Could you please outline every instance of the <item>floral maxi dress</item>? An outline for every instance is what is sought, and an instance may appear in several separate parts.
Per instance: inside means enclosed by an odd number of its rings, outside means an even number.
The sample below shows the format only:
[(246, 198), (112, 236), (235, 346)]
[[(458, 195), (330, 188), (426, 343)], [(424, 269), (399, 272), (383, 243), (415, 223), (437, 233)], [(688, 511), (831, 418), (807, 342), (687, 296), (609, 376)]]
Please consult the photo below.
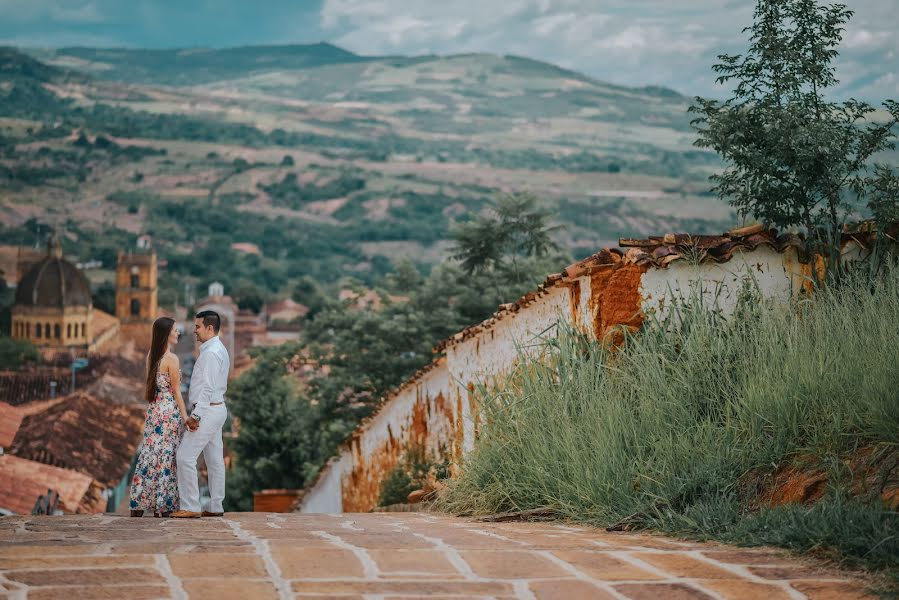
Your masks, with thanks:
[(176, 451), (183, 429), (183, 421), (174, 397), (171, 380), (168, 374), (158, 372), (156, 379), (156, 393), (154, 401), (148, 407), (145, 421), (142, 445), (131, 484), (130, 497), (130, 509), (160, 512), (168, 512), (180, 509), (176, 476)]

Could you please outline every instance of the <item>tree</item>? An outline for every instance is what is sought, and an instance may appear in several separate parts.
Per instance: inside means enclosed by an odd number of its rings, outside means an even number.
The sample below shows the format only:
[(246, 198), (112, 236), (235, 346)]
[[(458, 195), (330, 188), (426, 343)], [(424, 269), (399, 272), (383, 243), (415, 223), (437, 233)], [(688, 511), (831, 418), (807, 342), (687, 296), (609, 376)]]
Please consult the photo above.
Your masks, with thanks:
[(838, 83), (832, 63), (852, 12), (840, 3), (822, 7), (816, 0), (758, 0), (752, 25), (743, 30), (749, 35), (750, 44), (746, 55), (719, 55), (720, 63), (713, 66), (719, 84), (734, 83), (733, 96), (724, 102), (697, 97), (690, 111), (698, 116), (692, 122), (698, 134), (696, 146), (714, 149), (725, 160), (726, 170), (711, 177), (720, 198), (727, 200), (744, 216), (750, 215), (781, 228), (802, 227), (813, 246), (829, 254), (832, 266), (839, 267), (839, 239), (845, 223), (863, 207), (882, 224), (895, 213), (895, 199), (888, 201), (897, 176), (886, 166), (869, 164), (878, 152), (894, 148), (895, 126), (899, 120), (899, 104), (889, 99), (882, 104), (889, 116), (880, 122), (872, 119), (876, 108), (854, 99), (839, 103), (827, 100), (824, 92)]
[(252, 492), (267, 488), (301, 488), (304, 484), (304, 474), (307, 463), (314, 460), (315, 409), (299, 392), (297, 382), (289, 373), (287, 363), (297, 350), (292, 344), (273, 348), (253, 348), (250, 352), (255, 361), (254, 366), (229, 385), (229, 400), (232, 413), (240, 422), (238, 435), (228, 443), (236, 454), (234, 471), (229, 479), (230, 492), (225, 496), (230, 510), (252, 510)]
[(250, 282), (243, 281), (238, 285), (233, 295), (239, 309), (246, 309), (258, 314), (262, 309), (266, 301), (265, 297), (260, 292), (258, 286)]
[(116, 289), (112, 282), (104, 281), (95, 288), (92, 295), (92, 303), (94, 307), (110, 314), (115, 314), (116, 310)]
[(292, 295), (293, 300), (308, 307), (309, 311), (307, 318), (311, 318), (323, 309), (328, 305), (328, 299), (317, 282), (312, 278), (308, 276), (302, 276), (295, 285)]
[(559, 247), (550, 236), (562, 227), (549, 225), (549, 214), (536, 208), (537, 197), (529, 193), (501, 195), (487, 213), (456, 227), (452, 232), (455, 243), (453, 258), (461, 262), (462, 268), (469, 274), (486, 270), (503, 271), (509, 282), (519, 282), (527, 278), (529, 269), (523, 268), (522, 259), (533, 256), (540, 257), (547, 255), (551, 251), (557, 251)]
[(34, 345), (27, 340), (16, 340), (4, 336), (0, 338), (0, 370), (17, 370), (29, 363), (37, 363), (40, 359), (40, 354)]

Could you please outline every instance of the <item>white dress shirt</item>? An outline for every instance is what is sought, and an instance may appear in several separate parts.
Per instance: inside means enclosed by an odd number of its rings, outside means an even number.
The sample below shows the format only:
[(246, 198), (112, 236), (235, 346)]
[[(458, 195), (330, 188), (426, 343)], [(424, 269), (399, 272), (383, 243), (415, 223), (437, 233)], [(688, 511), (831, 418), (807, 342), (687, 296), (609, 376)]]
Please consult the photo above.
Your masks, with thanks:
[(217, 335), (201, 345), (199, 356), (195, 364), (191, 375), (189, 391), (189, 402), (193, 408), (206, 408), (212, 403), (224, 402), (224, 397), (227, 387), (227, 383), (230, 366), (230, 361), (227, 350)]

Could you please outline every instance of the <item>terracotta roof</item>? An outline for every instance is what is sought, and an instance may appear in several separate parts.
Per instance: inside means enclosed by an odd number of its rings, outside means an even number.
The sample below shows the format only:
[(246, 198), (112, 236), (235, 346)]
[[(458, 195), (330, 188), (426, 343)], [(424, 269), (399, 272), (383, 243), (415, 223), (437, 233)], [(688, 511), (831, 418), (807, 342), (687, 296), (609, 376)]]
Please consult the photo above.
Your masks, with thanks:
[(95, 490), (90, 476), (70, 470), (51, 466), (9, 455), (0, 455), (0, 507), (19, 514), (30, 514), (38, 498), (51, 489), (59, 494), (62, 507), (66, 512), (93, 512), (99, 509), (101, 502)]
[(25, 417), (20, 427), (9, 452), (14, 455), (50, 465), (75, 470), (89, 475), (105, 486), (115, 486), (126, 473), (142, 437), (144, 410), (140, 405), (112, 405), (83, 392), (77, 392), (42, 411)]
[(286, 312), (291, 313), (297, 316), (304, 316), (309, 313), (310, 309), (305, 305), (297, 302), (290, 298), (288, 298), (283, 300), (271, 303), (265, 306), (265, 313), (271, 318), (279, 313)]
[(115, 328), (119, 324), (119, 320), (115, 316), (93, 307), (92, 316), (92, 334), (95, 340), (100, 337), (111, 328)]
[[(64, 394), (68, 392), (71, 382), (70, 372), (60, 368), (41, 368), (36, 370), (0, 372), (0, 396), (8, 403), (14, 406), (19, 406), (48, 398), (50, 394), (50, 381), (57, 381), (57, 394)], [(82, 373), (77, 373), (76, 378), (79, 386), (83, 383)]]
[(23, 411), (4, 402), (0, 402), (0, 448), (8, 448), (12, 443), (24, 417)]

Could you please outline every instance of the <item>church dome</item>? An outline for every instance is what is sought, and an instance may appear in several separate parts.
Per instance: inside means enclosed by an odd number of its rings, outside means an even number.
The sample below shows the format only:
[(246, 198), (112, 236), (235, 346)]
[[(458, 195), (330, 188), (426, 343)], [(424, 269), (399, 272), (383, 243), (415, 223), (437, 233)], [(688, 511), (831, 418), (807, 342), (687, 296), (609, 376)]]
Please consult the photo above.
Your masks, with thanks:
[(91, 295), (89, 282), (85, 276), (75, 265), (63, 258), (60, 244), (55, 235), (51, 235), (48, 245), (47, 256), (35, 265), (26, 273), (17, 286), (14, 305), (24, 306), (56, 308), (71, 307), (91, 307)]

